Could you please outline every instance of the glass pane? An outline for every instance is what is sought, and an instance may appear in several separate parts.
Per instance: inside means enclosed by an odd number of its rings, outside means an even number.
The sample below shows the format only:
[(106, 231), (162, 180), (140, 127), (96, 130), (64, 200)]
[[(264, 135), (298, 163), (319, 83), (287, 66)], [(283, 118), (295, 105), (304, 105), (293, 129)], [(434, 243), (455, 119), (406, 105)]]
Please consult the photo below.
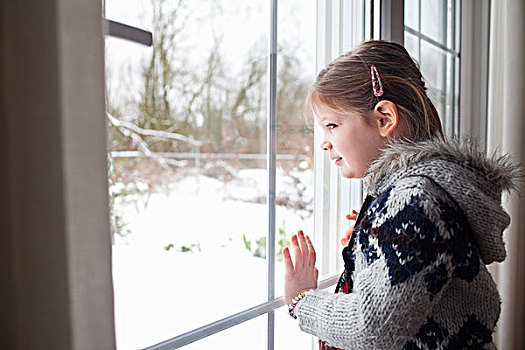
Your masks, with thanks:
[(445, 87), (446, 82), (445, 77), (446, 72), (445, 69), (446, 61), (446, 57), (445, 53), (441, 50), (432, 45), (422, 41), (421, 46), (421, 63), (423, 74), (425, 78), (432, 87), (433, 89), (443, 91)]
[[(309, 334), (305, 333), (301, 331), (297, 321), (289, 316), (287, 306), (279, 308), (275, 312), (275, 349), (278, 350), (299, 349), (304, 350), (318, 350), (318, 338)], [(335, 290), (336, 286), (332, 285), (323, 290), (332, 294)]]
[[(298, 321), (290, 317), (287, 306), (279, 308), (275, 312), (275, 350), (285, 350), (298, 349), (305, 350), (312, 349), (312, 345), (315, 337), (301, 331), (298, 324)], [(318, 347), (313, 348), (317, 349)]]
[(315, 44), (316, 0), (305, 1), (299, 6), (293, 0), (284, 0), (279, 2), (278, 44), (279, 50), (278, 73), (277, 90), (278, 88), (277, 121), (278, 127), (277, 138), (276, 229), (277, 254), (276, 269), (276, 295), (282, 295), (283, 291), (284, 265), (282, 261), (282, 249), (289, 244), (291, 236), (301, 229), (306, 233), (313, 236), (313, 196), (314, 192), (313, 177), (313, 126), (306, 123), (303, 114), (303, 105), (308, 89), (313, 81), (315, 72)]
[[(459, 93), (459, 58), (452, 52), (447, 52), (433, 44), (425, 38), (421, 39), (405, 30), (405, 47), (414, 58), (419, 59), (422, 72), (429, 85), (428, 94), (434, 102), (442, 119), (443, 128), (446, 134), (453, 135), (458, 132), (457, 117)], [(445, 45), (453, 50), (459, 50), (460, 2), (455, 0), (429, 1), (418, 1), (421, 7), (422, 34)], [(405, 1), (405, 22), (414, 20), (409, 13), (408, 7), (416, 6), (416, 0)]]
[(404, 33), (405, 47), (410, 55), (412, 56), (412, 58), (418, 61), (420, 60), (419, 45), (419, 41), (417, 37), (405, 31)]
[(423, 41), (421, 42), (421, 69), (424, 77), (429, 85), (428, 93), (435, 105), (442, 119), (445, 115), (446, 109), (446, 98), (445, 94), (446, 90), (447, 78), (446, 71), (447, 61), (446, 54), (439, 49)]
[(188, 350), (204, 350), (217, 349), (240, 350), (252, 349), (255, 350), (267, 350), (266, 342), (267, 343), (266, 337), (267, 317), (265, 314), (254, 319), (250, 320), (208, 337), (185, 346), (181, 349)]
[(415, 30), (419, 31), (419, 0), (405, 0), (404, 15), (404, 17), (405, 25)]
[(142, 28), (147, 24), (147, 22), (142, 14), (150, 12), (151, 8), (149, 1), (139, 0), (130, 0), (126, 2), (127, 6), (121, 6), (120, 2), (116, 0), (103, 0), (105, 15), (107, 19), (123, 23), (132, 26)]
[(126, 0), (107, 0), (107, 18), (116, 18), (119, 11), (127, 9), (121, 21), (137, 23), (153, 32), (154, 46), (149, 48), (109, 38), (107, 42), (107, 101), (109, 117), (112, 215), (114, 232), (113, 265), (117, 340), (119, 348), (143, 348), (266, 301), (266, 265), (264, 247), (267, 232), (266, 185), (266, 129), (268, 6), (267, 1), (224, 0), (220, 1), (198, 0), (187, 1), (143, 0), (133, 9)]
[(422, 18), (421, 23), (421, 33), (436, 41), (446, 45), (447, 15), (447, 0), (426, 0), (421, 2), (421, 14)]

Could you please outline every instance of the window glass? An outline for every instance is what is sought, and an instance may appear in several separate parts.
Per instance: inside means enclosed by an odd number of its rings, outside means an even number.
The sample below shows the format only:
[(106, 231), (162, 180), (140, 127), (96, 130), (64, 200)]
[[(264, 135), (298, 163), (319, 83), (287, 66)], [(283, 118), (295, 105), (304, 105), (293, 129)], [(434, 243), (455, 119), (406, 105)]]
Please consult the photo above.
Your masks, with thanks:
[(409, 26), (411, 28), (415, 30), (419, 30), (419, 6), (420, 0), (405, 0), (405, 4), (404, 15), (405, 26)]
[[(243, 350), (247, 349), (260, 350), (267, 350), (266, 333), (267, 315), (263, 315), (235, 326), (187, 345), (182, 348), (185, 350), (207, 350), (214, 349)], [(293, 349), (294, 345), (289, 343), (289, 349)]]
[[(266, 1), (206, 0), (179, 1), (157, 0), (134, 1), (107, 0), (106, 17), (136, 24), (153, 32), (154, 46), (149, 48), (111, 38), (107, 39), (107, 103), (109, 115), (112, 217), (114, 234), (113, 263), (117, 343), (120, 348), (143, 348), (266, 301), (267, 290), (265, 248), (267, 229), (266, 115), (267, 77), (268, 5)], [(293, 144), (297, 166), (304, 160), (304, 145)], [(293, 220), (281, 217), (292, 228)], [(283, 176), (282, 181), (294, 180), (291, 176)], [(286, 171), (290, 172), (295, 166), (289, 165)]]
[(412, 57), (417, 58), (421, 57), (420, 56), (419, 47), (419, 42), (418, 37), (408, 32), (405, 32), (404, 37), (404, 45), (408, 52), (411, 53)]
[(298, 321), (290, 317), (286, 306), (275, 311), (275, 350), (280, 350), (301, 349), (305, 350), (309, 349), (316, 349), (319, 347), (314, 347), (312, 348), (313, 336), (301, 331), (298, 325)]
[[(449, 135), (454, 135), (457, 131), (458, 120), (457, 116), (459, 95), (459, 44), (460, 12), (458, 2), (454, 0), (446, 0), (418, 1), (405, 1), (405, 46), (413, 58), (419, 63), (423, 76), (428, 84), (428, 93), (440, 115), (444, 132)], [(415, 17), (420, 17), (421, 31), (411, 26)]]
[[(113, 262), (117, 346), (123, 349), (144, 348), (267, 301), (267, 269), (266, 245), (268, 231), (266, 151), (269, 5), (267, 1), (220, 0), (177, 0), (106, 0), (106, 17), (150, 30), (154, 36), (154, 47), (150, 48), (111, 38), (106, 40), (108, 126), (110, 137), (110, 183), (114, 239)], [(301, 105), (315, 75), (316, 39), (316, 0), (310, 0), (299, 6), (291, 0), (279, 1), (277, 105), (276, 274), (274, 283), (276, 295), (282, 295), (283, 279), (282, 249), (298, 229), (313, 235), (314, 170), (312, 125), (304, 124)], [(321, 271), (324, 278), (341, 272), (340, 239), (348, 225), (343, 215), (362, 201), (359, 181), (342, 181), (336, 169), (324, 167), (316, 174), (329, 184), (330, 206), (322, 210), (329, 223), (315, 233), (324, 236), (315, 242), (320, 254), (330, 258)], [(338, 54), (351, 48), (370, 31), (370, 1), (343, 3), (331, 9), (330, 49)], [(265, 348), (266, 314), (194, 343), (184, 348)], [(310, 348), (311, 337), (298, 331), (297, 325), (282, 308), (276, 310), (275, 348)]]
[[(319, 348), (318, 343), (319, 338), (303, 332), (299, 330), (298, 322), (289, 316), (287, 308), (282, 308), (276, 311), (276, 323), (275, 328), (276, 340), (275, 349), (278, 350), (301, 349), (313, 349), (317, 350)], [(328, 293), (333, 293), (335, 289), (335, 285), (328, 286), (330, 287), (320, 289)]]
[(421, 6), (421, 33), (440, 43), (446, 44), (447, 22), (447, 0), (426, 0), (420, 2)]
[(446, 73), (446, 53), (445, 53), (436, 47), (422, 40), (421, 45), (421, 54), (420, 61), (422, 73), (429, 85), (429, 94), (439, 110), (441, 116), (444, 111), (443, 108), (445, 101)]
[(282, 258), (282, 249), (289, 244), (292, 235), (300, 230), (313, 237), (314, 176), (313, 157), (313, 121), (306, 122), (303, 112), (303, 104), (308, 90), (313, 81), (315, 72), (315, 22), (316, 0), (304, 1), (300, 7), (292, 0), (279, 1), (278, 18), (277, 122), (277, 135), (276, 230), (277, 255), (276, 268), (276, 295), (283, 295), (284, 265)]

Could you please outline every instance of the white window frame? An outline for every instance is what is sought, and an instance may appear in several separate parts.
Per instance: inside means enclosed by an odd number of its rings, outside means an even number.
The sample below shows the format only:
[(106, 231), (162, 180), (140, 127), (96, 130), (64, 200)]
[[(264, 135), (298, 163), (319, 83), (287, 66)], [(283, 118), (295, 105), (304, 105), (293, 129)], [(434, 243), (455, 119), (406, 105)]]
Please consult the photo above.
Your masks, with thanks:
[(459, 126), (458, 135), (468, 135), (477, 139), (482, 146), (487, 147), (488, 103), (488, 72), (489, 44), (490, 0), (461, 0), (461, 34), (460, 87), (460, 99)]

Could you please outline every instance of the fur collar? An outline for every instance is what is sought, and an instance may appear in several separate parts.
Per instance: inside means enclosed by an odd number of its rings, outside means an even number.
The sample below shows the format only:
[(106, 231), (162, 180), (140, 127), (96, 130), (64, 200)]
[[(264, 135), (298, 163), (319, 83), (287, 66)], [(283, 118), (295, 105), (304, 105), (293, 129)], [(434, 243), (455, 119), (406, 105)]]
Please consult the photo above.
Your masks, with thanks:
[(510, 218), (501, 205), (501, 192), (517, 189), (517, 180), (523, 176), (523, 169), (519, 164), (513, 163), (509, 156), (487, 156), (472, 140), (456, 141), (448, 141), (440, 138), (420, 142), (409, 142), (405, 141), (391, 143), (377, 160), (372, 163), (364, 179), (365, 192), (370, 195), (377, 196), (400, 179), (409, 176), (422, 176), (430, 178), (446, 192), (457, 204), (467, 219), (476, 239), (482, 260), (487, 264), (496, 261), (503, 261), (506, 255), (502, 236), (503, 230), (510, 224)]
[(517, 179), (524, 177), (523, 167), (513, 162), (508, 155), (498, 156), (494, 154), (487, 156), (473, 139), (457, 140), (446, 140), (442, 138), (434, 138), (434, 139), (417, 142), (401, 141), (390, 143), (379, 158), (371, 164), (364, 179), (365, 192), (376, 195), (391, 184), (393, 174), (406, 170), (413, 166), (422, 162), (438, 159), (459, 164), (464, 167), (466, 172), (473, 171), (494, 185), (496, 192), (517, 190)]

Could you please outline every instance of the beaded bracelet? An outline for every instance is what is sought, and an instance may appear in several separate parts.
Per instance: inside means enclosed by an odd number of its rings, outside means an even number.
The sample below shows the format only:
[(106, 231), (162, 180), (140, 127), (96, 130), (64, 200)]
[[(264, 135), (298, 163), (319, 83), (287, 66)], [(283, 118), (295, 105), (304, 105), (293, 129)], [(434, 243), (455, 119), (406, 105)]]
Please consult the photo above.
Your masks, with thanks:
[(304, 291), (292, 299), (292, 301), (289, 305), (288, 311), (290, 316), (294, 318), (295, 319), (297, 319), (297, 317), (294, 312), (295, 307), (298, 303), (301, 300), (305, 297), (307, 292), (304, 292)]

